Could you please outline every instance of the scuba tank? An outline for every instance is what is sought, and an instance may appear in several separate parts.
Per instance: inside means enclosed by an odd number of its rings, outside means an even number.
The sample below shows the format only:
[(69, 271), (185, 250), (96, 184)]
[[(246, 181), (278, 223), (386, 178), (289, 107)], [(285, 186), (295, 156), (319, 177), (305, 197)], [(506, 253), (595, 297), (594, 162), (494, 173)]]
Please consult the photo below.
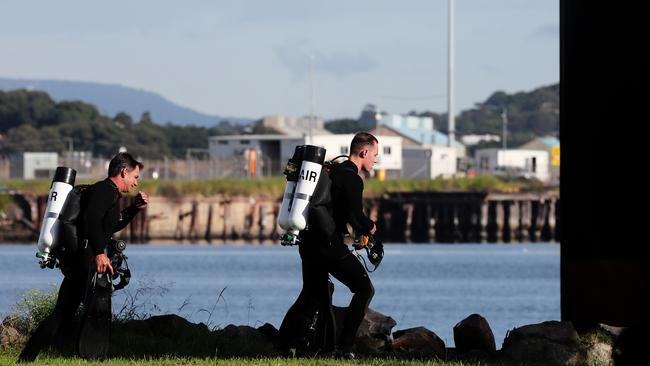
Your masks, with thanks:
[(43, 219), (37, 246), (37, 250), (36, 257), (40, 258), (39, 264), (41, 268), (49, 267), (54, 268), (56, 260), (51, 252), (60, 244), (58, 241), (59, 221), (57, 220), (68, 195), (73, 188), (76, 176), (76, 170), (66, 167), (57, 167), (48, 196), (48, 204)]
[(288, 163), (285, 169), (284, 174), (287, 180), (287, 184), (283, 196), (280, 212), (278, 218), (278, 224), (283, 230), (290, 230), (290, 211), (297, 182), (299, 178), (299, 169), (302, 162), (302, 156), (304, 149), (304, 145), (300, 145), (295, 148), (293, 157), (289, 159)]
[[(309, 208), (309, 203), (318, 183), (327, 149), (318, 146), (308, 145), (296, 147), (294, 156), (289, 162), (285, 171), (287, 178), (287, 186), (285, 190), (285, 194), (279, 216), (278, 223), (285, 232), (281, 237), (281, 245), (296, 245), (299, 241), (298, 233), (306, 228), (308, 220)], [(299, 173), (296, 178), (296, 171), (294, 170), (296, 166), (300, 166)], [(290, 196), (288, 191), (292, 191)]]

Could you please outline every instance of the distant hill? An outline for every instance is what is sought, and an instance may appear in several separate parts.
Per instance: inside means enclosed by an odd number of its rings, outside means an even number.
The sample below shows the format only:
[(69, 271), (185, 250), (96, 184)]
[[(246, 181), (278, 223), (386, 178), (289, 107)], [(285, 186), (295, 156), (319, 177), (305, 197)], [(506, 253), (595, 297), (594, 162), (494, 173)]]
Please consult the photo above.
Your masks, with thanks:
[(227, 121), (222, 121), (211, 127), (190, 125), (160, 124), (155, 123), (148, 112), (143, 113), (138, 119), (134, 119), (128, 114), (121, 112), (114, 116), (103, 115), (94, 105), (79, 100), (55, 102), (45, 91), (29, 91), (24, 88), (7, 92), (0, 90), (0, 158), (27, 151), (56, 152), (60, 153), (73, 147), (78, 151), (91, 151), (95, 157), (112, 157), (120, 147), (125, 147), (136, 156), (149, 159), (160, 159), (166, 157), (184, 158), (191, 149), (208, 149), (208, 136), (243, 133), (249, 127), (245, 125), (234, 125)]
[(215, 116), (201, 113), (178, 105), (153, 92), (112, 84), (107, 84), (90, 82), (0, 78), (0, 90), (8, 91), (17, 89), (42, 90), (46, 92), (57, 102), (67, 100), (78, 100), (95, 105), (103, 115), (114, 116), (120, 112), (127, 113), (135, 119), (139, 118), (143, 113), (148, 111), (154, 121), (161, 124), (169, 122), (178, 125), (193, 125), (211, 127), (222, 121), (226, 120), (234, 124), (247, 124), (253, 120), (245, 118)]
[(533, 134), (538, 136), (549, 135), (557, 136), (559, 132), (559, 83), (548, 86), (540, 87), (531, 91), (508, 94), (502, 91), (494, 92), (485, 102), (477, 104), (475, 108), (462, 111), (456, 120), (457, 132), (462, 135), (469, 134), (481, 134), (485, 133), (500, 134), (502, 129), (502, 123), (501, 114), (502, 108), (507, 108), (507, 122), (508, 132), (512, 134)]

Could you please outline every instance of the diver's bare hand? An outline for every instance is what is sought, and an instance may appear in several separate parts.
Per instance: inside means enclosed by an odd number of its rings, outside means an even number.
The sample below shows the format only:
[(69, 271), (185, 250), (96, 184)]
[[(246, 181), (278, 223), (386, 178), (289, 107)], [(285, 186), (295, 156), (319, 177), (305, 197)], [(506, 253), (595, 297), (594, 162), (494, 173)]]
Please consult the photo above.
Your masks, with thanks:
[(373, 226), (371, 230), (370, 229), (370, 234), (373, 235), (376, 233), (377, 228), (375, 223), (373, 221)]
[(95, 256), (95, 260), (96, 268), (97, 273), (104, 273), (108, 270), (112, 276), (114, 274), (113, 269), (109, 260), (106, 254), (100, 254)]

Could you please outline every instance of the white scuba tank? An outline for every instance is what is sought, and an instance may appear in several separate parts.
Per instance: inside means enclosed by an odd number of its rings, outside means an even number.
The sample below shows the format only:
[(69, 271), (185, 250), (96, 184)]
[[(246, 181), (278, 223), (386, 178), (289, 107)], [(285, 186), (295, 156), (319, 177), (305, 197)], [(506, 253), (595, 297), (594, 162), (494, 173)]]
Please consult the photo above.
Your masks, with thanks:
[(57, 240), (59, 224), (57, 220), (68, 195), (73, 188), (75, 182), (76, 174), (76, 170), (66, 167), (57, 167), (48, 196), (48, 204), (43, 219), (37, 246), (37, 251), (36, 256), (42, 260), (39, 263), (42, 268), (48, 267), (53, 268), (55, 260), (51, 254), (53, 249), (59, 244)]
[(287, 245), (296, 244), (298, 232), (306, 228), (308, 220), (309, 204), (318, 182), (322, 168), (326, 152), (325, 148), (311, 145), (304, 145), (302, 153), (302, 162), (298, 178), (288, 212), (288, 218), (283, 223), (285, 234), (281, 239), (283, 245)]
[(284, 230), (290, 230), (290, 211), (297, 182), (299, 178), (299, 171), (302, 161), (302, 154), (304, 145), (300, 145), (295, 148), (293, 157), (289, 159), (287, 166), (285, 169), (284, 174), (287, 180), (287, 184), (284, 192), (281, 206), (278, 218), (278, 225)]

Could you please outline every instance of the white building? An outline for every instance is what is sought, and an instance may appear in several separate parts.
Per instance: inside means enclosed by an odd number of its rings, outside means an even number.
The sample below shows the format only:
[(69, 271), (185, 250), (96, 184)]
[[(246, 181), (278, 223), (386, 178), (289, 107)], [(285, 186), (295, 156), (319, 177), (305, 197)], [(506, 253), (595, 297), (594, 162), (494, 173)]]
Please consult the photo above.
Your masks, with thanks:
[(492, 148), (489, 149), (480, 149), (476, 151), (475, 158), (477, 173), (482, 174), (513, 176), (527, 177), (529, 175), (541, 181), (546, 182), (550, 180), (549, 167), (549, 152), (541, 150), (513, 149), (507, 150)]
[(536, 150), (541, 150), (548, 151), (550, 155), (549, 169), (552, 183), (559, 184), (560, 178), (560, 142), (558, 138), (551, 136), (546, 136), (544, 137), (537, 138), (519, 147), (519, 149)]
[(446, 178), (454, 176), (457, 172), (457, 149), (453, 147), (449, 147), (437, 145), (426, 145), (419, 147), (412, 147), (404, 148), (403, 153), (403, 161), (402, 178), (417, 178), (434, 179), (439, 177)]
[(457, 173), (458, 153), (458, 146), (448, 147), (444, 145), (422, 144), (418, 141), (400, 132), (400, 131), (384, 125), (380, 125), (368, 132), (378, 137), (380, 143), (388, 137), (398, 137), (402, 139), (402, 169), (399, 176), (405, 178), (414, 178), (431, 179), (439, 177), (447, 178), (453, 176)]
[[(401, 135), (410, 139), (422, 146), (448, 146), (449, 138), (447, 134), (442, 133), (434, 128), (435, 121), (430, 117), (424, 117), (408, 115), (390, 114), (380, 114), (375, 127), (386, 127), (395, 131)], [(460, 158), (466, 156), (466, 148), (461, 142), (454, 140), (451, 145), (457, 149), (456, 155)]]
[(59, 163), (59, 158), (57, 153), (51, 152), (25, 152), (11, 156), (10, 177), (14, 179), (47, 179), (52, 178), (55, 171)]

